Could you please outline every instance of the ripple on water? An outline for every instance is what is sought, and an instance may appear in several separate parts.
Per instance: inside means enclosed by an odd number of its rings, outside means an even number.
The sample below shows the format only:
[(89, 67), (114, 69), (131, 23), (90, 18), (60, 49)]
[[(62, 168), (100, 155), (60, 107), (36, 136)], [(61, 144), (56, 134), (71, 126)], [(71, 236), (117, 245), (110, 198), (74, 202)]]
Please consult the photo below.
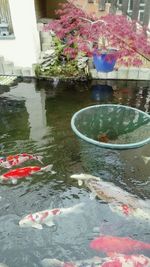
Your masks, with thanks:
[[(90, 190), (84, 186), (79, 187), (77, 182), (70, 178), (71, 174), (84, 172), (99, 176), (106, 181), (111, 181), (125, 190), (145, 199), (149, 198), (150, 187), (149, 178), (149, 163), (145, 164), (142, 156), (149, 156), (150, 145), (137, 149), (122, 151), (98, 148), (92, 145), (91, 146), (81, 142), (74, 136), (70, 126), (70, 120), (74, 112), (86, 106), (97, 103), (90, 99), (90, 85), (70, 84), (65, 85), (60, 83), (58, 88), (52, 88), (50, 83), (39, 84), (33, 83), (19, 83), (15, 89), (10, 89), (10, 95), (18, 93), (17, 100), (5, 98), (5, 103), (1, 111), (0, 147), (2, 156), (26, 152), (43, 156), (43, 167), (49, 164), (53, 164), (53, 170), (57, 172), (54, 175), (47, 172), (32, 175), (30, 180), (22, 179), (15, 185), (0, 185), (0, 196), (2, 197), (0, 201), (0, 245), (1, 249), (0, 258), (0, 262), (4, 262), (10, 267), (40, 267), (42, 258), (56, 258), (65, 261), (85, 259), (98, 255), (102, 257), (107, 255), (90, 250), (89, 245), (90, 241), (100, 234), (120, 236), (128, 236), (145, 242), (149, 242), (149, 223), (144, 221), (131, 218), (124, 217), (119, 214), (112, 211), (107, 203), (97, 198), (90, 200)], [(19, 221), (22, 217), (28, 214), (47, 209), (70, 207), (81, 202), (86, 203), (81, 213), (62, 216), (55, 219), (55, 225), (51, 227), (44, 226), (42, 231), (31, 228), (19, 228)], [(121, 100), (112, 93), (112, 100), (110, 97), (108, 102), (126, 104), (134, 106), (139, 105), (138, 90), (137, 84), (131, 83), (129, 87), (130, 95), (121, 95)], [(144, 105), (149, 110), (147, 98), (148, 94), (148, 89), (144, 89), (144, 97), (139, 108), (144, 110)], [(28, 161), (21, 166), (38, 165), (42, 166), (39, 162), (32, 161)], [(121, 93), (122, 85), (121, 81), (116, 84), (118, 92)], [(0, 174), (4, 173), (7, 170), (0, 168)], [(36, 122), (41, 122), (41, 128), (37, 127)], [(22, 102), (21, 92), (25, 95)], [(143, 254), (149, 256), (149, 252), (143, 252)], [(34, 133), (37, 139), (32, 139)], [(58, 93), (50, 92), (54, 89)], [(108, 100), (103, 99), (104, 104)], [(29, 105), (27, 109), (25, 103)], [(36, 103), (39, 105), (35, 108)], [(52, 93), (53, 97), (49, 97)]]

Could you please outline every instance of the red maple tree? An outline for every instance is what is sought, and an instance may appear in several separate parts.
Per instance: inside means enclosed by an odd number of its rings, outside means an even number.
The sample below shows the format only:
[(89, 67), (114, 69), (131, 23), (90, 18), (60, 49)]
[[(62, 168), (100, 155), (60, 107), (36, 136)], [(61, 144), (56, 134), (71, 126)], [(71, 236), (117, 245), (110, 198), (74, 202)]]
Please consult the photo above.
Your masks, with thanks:
[(142, 64), (140, 56), (141, 55), (148, 59), (150, 54), (150, 43), (146, 34), (146, 28), (141, 27), (135, 22), (122, 15), (113, 15), (109, 14), (101, 17), (97, 17), (93, 14), (89, 14), (74, 4), (76, 1), (69, 1), (66, 3), (61, 3), (59, 8), (56, 12), (58, 19), (51, 22), (45, 27), (45, 30), (53, 30), (57, 36), (61, 41), (65, 43), (64, 54), (71, 58), (75, 58), (79, 52), (83, 52), (84, 55), (92, 56), (94, 51), (98, 51), (98, 53), (102, 53), (104, 51), (108, 53), (111, 49), (115, 49), (115, 54), (118, 61), (123, 64), (129, 66), (129, 65), (138, 66)]

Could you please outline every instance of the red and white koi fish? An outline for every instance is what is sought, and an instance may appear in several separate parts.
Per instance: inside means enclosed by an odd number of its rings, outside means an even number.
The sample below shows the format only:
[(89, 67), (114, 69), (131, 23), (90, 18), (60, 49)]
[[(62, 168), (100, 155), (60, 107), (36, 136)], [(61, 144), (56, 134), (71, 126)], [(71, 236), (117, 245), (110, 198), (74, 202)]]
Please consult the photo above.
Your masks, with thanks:
[(45, 267), (80, 267), (84, 266), (89, 267), (150, 267), (150, 258), (147, 257), (143, 255), (129, 255), (117, 254), (112, 255), (114, 256), (104, 258), (96, 257), (89, 259), (77, 261), (69, 262), (65, 262), (55, 259), (50, 259), (46, 258), (42, 260), (42, 266)]
[(77, 180), (78, 180), (78, 184), (80, 185), (84, 182), (85, 185), (90, 189), (92, 193), (92, 197), (98, 196), (96, 197), (98, 197), (106, 202), (110, 203), (110, 206), (113, 211), (118, 211), (122, 212), (122, 214), (130, 215), (141, 218), (142, 219), (146, 219), (150, 220), (150, 212), (149, 208), (150, 206), (150, 202), (149, 200), (145, 200), (145, 201), (130, 193), (122, 189), (111, 182), (106, 181), (108, 182), (102, 180), (101, 178), (87, 174), (81, 173), (83, 174), (75, 174), (70, 177)]
[(19, 165), (28, 160), (37, 160), (42, 163), (42, 158), (44, 157), (37, 155), (35, 155), (24, 153), (20, 154), (14, 155), (10, 155), (6, 157), (0, 157), (0, 166), (4, 167), (5, 168), (10, 168), (14, 166)]
[(52, 169), (53, 165), (51, 164), (52, 165), (48, 165), (44, 167), (36, 166), (31, 166), (20, 168), (14, 169), (5, 173), (1, 175), (0, 176), (0, 180), (6, 182), (10, 182), (10, 181), (15, 184), (18, 181), (16, 180), (23, 179), (25, 177), (27, 177), (35, 173), (45, 171), (51, 171), (52, 174), (55, 173)]
[(71, 213), (81, 212), (81, 206), (82, 208), (84, 204), (82, 203), (78, 204), (68, 208), (56, 208), (51, 210), (47, 210), (41, 211), (31, 214), (28, 215), (23, 218), (19, 221), (19, 225), (22, 227), (31, 227), (39, 229), (43, 229), (42, 223), (50, 227), (54, 225), (53, 219), (57, 216), (63, 215), (67, 215)]
[(103, 267), (149, 267), (150, 265), (150, 260), (149, 258), (144, 256), (145, 255), (114, 255), (114, 257), (110, 258), (100, 266)]
[(90, 242), (90, 248), (95, 250), (104, 252), (107, 254), (114, 253), (118, 253), (127, 254), (135, 251), (146, 250), (150, 250), (150, 243), (146, 243), (141, 241), (135, 240), (131, 238), (127, 237), (106, 236), (105, 236), (99, 236), (99, 237), (95, 239)]
[(144, 219), (148, 221), (150, 221), (150, 209), (146, 208), (137, 208), (133, 209), (133, 208), (125, 204), (119, 205), (113, 205), (109, 204), (110, 209), (114, 212), (116, 212), (120, 215), (123, 215), (127, 217), (127, 218), (132, 217), (132, 216), (136, 218), (144, 220), (142, 219)]

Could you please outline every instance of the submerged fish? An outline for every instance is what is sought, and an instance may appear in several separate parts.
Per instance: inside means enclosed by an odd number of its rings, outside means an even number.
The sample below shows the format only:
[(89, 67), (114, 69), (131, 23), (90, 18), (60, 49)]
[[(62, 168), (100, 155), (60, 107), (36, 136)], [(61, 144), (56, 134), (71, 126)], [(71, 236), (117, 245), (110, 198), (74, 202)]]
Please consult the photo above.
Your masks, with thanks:
[(95, 239), (90, 242), (90, 248), (95, 250), (105, 252), (106, 254), (113, 253), (118, 253), (127, 254), (135, 251), (146, 250), (150, 250), (150, 243), (147, 243), (129, 238), (130, 237), (125, 237), (107, 236), (101, 236)]
[(118, 212), (117, 213), (122, 215), (122, 214), (126, 216), (127, 217), (134, 216), (135, 218), (149, 220), (150, 222), (150, 210), (147, 208), (137, 208), (133, 209), (133, 208), (127, 205), (121, 204), (123, 205), (113, 205), (109, 204), (110, 209), (114, 212)]
[(55, 259), (48, 259), (46, 258), (42, 260), (42, 266), (45, 267), (150, 267), (150, 260), (149, 258), (144, 256), (145, 255), (129, 255), (117, 254), (112, 255), (114, 256), (104, 258), (96, 257), (89, 259), (77, 261), (69, 262), (65, 262)]
[(107, 260), (107, 258), (93, 257), (93, 258), (81, 260), (66, 262), (61, 261), (57, 259), (50, 258), (46, 258), (42, 260), (42, 266), (45, 267), (84, 267), (82, 266), (91, 267), (98, 267), (102, 266), (99, 264), (101, 264)]
[(102, 142), (107, 143), (109, 142), (109, 138), (108, 138), (107, 134), (103, 133), (105, 134), (102, 134), (98, 135), (98, 139), (97, 137), (98, 141)]
[(9, 266), (3, 263), (0, 263), (0, 267), (7, 267)]
[(19, 165), (28, 160), (37, 160), (42, 163), (42, 158), (44, 157), (37, 155), (35, 155), (24, 153), (20, 154), (14, 155), (10, 155), (6, 157), (0, 157), (0, 166), (4, 167), (5, 168), (10, 168), (14, 166)]
[(81, 206), (82, 208), (84, 204), (82, 203), (79, 204), (78, 204), (68, 208), (57, 208), (50, 210), (45, 210), (41, 211), (31, 214), (28, 215), (23, 218), (19, 221), (19, 225), (22, 227), (31, 227), (39, 229), (43, 229), (42, 223), (50, 227), (54, 225), (53, 219), (57, 216), (62, 215), (67, 215), (71, 213), (77, 213), (81, 211)]
[(150, 213), (149, 209), (150, 205), (150, 202), (145, 200), (145, 201), (136, 197), (136, 196), (124, 190), (110, 182), (103, 181), (101, 178), (97, 177), (87, 174), (75, 174), (71, 176), (71, 178), (76, 179), (77, 179), (80, 186), (84, 182), (87, 187), (91, 190), (92, 194), (92, 196), (97, 196), (101, 199), (109, 203), (111, 203), (111, 206), (112, 210), (117, 210), (127, 215), (136, 215), (136, 217), (140, 217), (141, 218), (143, 214), (145, 217), (150, 218)]
[(44, 167), (36, 166), (31, 166), (20, 168), (14, 169), (5, 173), (1, 175), (0, 176), (0, 180), (3, 181), (8, 182), (10, 181), (15, 184), (16, 183), (18, 179), (24, 179), (22, 178), (27, 177), (33, 174), (33, 173), (45, 171), (51, 171), (51, 173), (56, 173), (52, 171), (52, 169), (53, 165), (51, 164), (52, 165), (48, 165)]
[(102, 267), (150, 267), (150, 260), (149, 258), (144, 256), (145, 255), (115, 255), (111, 258), (110, 258), (105, 262), (100, 266)]

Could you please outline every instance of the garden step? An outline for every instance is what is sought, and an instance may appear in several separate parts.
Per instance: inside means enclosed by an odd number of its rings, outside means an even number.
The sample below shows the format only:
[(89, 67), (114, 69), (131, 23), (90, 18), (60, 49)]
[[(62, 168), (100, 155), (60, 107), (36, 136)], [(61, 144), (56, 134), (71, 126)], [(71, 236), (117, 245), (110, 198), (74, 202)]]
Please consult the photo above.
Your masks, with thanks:
[(50, 49), (51, 47), (51, 43), (45, 42), (47, 43), (42, 43), (42, 51), (45, 51)]
[(22, 75), (27, 77), (30, 76), (31, 76), (31, 69), (29, 68), (22, 68)]
[(4, 61), (3, 66), (4, 70), (4, 74), (7, 75), (12, 75), (14, 71), (14, 63), (10, 61)]
[(17, 78), (17, 76), (0, 76), (0, 85), (11, 85)]
[(125, 67), (121, 67), (117, 70), (115, 70), (111, 72), (105, 73), (107, 72), (97, 72), (96, 69), (91, 69), (90, 72), (93, 79), (112, 79), (129, 80), (150, 80), (150, 69), (148, 68), (141, 68), (131, 67), (127, 68)]
[[(12, 75), (16, 75), (11, 77), (20, 76), (33, 76), (32, 71), (32, 69), (27, 67), (14, 66), (14, 63), (12, 61), (8, 61), (4, 59), (4, 57), (0, 55), (0, 75), (3, 75), (3, 76), (8, 75), (9, 76), (5, 76), (9, 78), (11, 74)], [(2, 76), (0, 76), (1, 78)], [(3, 81), (2, 82), (3, 84)]]

